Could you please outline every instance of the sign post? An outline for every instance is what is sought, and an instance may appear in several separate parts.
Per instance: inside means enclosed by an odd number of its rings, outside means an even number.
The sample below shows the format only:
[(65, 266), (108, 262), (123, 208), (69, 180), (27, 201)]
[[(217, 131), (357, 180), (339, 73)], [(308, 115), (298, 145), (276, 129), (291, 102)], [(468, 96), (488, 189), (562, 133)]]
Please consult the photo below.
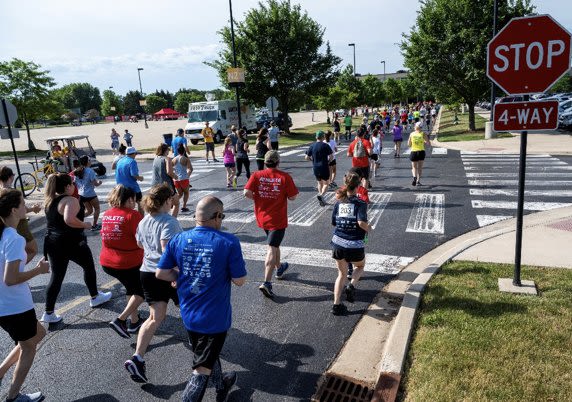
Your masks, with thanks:
[[(554, 111), (550, 111), (550, 105), (546, 105), (544, 123), (538, 114), (543, 104), (529, 101), (529, 94), (544, 92), (569, 70), (572, 37), (570, 33), (548, 15), (514, 18), (487, 44), (487, 76), (509, 95), (524, 95), (524, 104), (516, 115), (509, 117), (509, 107), (495, 104), (493, 121), (496, 129), (497, 125), (505, 121), (505, 125), (517, 130), (522, 130), (520, 148), (518, 196), (514, 275), (512, 283), (515, 287), (522, 287), (521, 277), (522, 232), (527, 144), (528, 130), (532, 127), (544, 128), (546, 126), (550, 127), (555, 116), (557, 121), (557, 104)], [(514, 117), (515, 122), (510, 121)]]
[[(17, 119), (17, 112), (15, 106), (7, 100), (3, 99), (1, 100), (2, 108), (2, 113), (0, 113), (0, 122), (2, 125), (6, 125), (6, 130), (7, 130), (9, 139), (10, 139), (18, 175), (19, 178), (21, 175), (19, 164), (14, 142), (13, 130), (12, 130), (11, 126)], [(24, 187), (23, 180), (20, 180), (20, 186), (23, 196), (25, 197)]]
[(277, 108), (279, 104), (278, 101), (278, 99), (273, 96), (269, 97), (268, 97), (266, 101), (266, 106), (271, 112), (272, 119), (274, 122), (275, 116), (275, 111)]

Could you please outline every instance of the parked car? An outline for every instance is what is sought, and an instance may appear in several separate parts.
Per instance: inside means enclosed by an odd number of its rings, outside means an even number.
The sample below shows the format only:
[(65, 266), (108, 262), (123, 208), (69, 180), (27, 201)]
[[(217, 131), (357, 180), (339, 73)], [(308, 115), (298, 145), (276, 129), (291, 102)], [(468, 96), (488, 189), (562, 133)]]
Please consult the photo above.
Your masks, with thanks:
[[(286, 128), (286, 123), (284, 118), (284, 114), (281, 112), (277, 112), (274, 116), (274, 120), (279, 129), (283, 131), (292, 126), (292, 120), (290, 116), (288, 116), (288, 124)], [(263, 113), (256, 116), (256, 120), (257, 130), (260, 130), (265, 124), (269, 127), (272, 120), (272, 116), (265, 113)]]

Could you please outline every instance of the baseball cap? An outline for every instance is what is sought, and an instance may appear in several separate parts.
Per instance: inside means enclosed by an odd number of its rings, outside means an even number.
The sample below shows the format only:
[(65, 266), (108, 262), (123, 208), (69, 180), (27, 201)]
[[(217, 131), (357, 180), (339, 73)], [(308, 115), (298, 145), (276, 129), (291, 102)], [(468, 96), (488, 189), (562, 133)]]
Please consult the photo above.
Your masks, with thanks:
[(181, 134), (185, 131), (181, 128), (180, 128), (177, 130), (177, 134)]
[(420, 122), (416, 122), (415, 124), (415, 128), (418, 128), (422, 126), (422, 123)]
[(325, 133), (324, 132), (320, 130), (321, 131), (317, 131), (315, 135), (316, 139), (324, 138), (325, 137)]
[(279, 160), (280, 160), (279, 153), (275, 150), (270, 150), (265, 154), (265, 158), (264, 160), (265, 164), (274, 165), (278, 164)]
[(137, 154), (137, 151), (135, 147), (127, 147), (126, 151), (126, 155)]

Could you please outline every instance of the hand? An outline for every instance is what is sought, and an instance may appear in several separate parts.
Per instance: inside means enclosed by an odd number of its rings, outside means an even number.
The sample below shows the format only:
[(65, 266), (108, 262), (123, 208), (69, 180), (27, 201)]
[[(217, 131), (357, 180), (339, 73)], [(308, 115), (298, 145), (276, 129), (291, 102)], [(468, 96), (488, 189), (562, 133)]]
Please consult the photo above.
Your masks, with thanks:
[(38, 213), (41, 211), (41, 205), (38, 203), (34, 204), (31, 208), (31, 211), (37, 214)]
[(177, 287), (177, 281), (172, 281), (171, 284), (172, 287), (176, 289)]
[(43, 257), (38, 263), (36, 267), (37, 270), (39, 274), (46, 274), (50, 272), (49, 270), (50, 266), (49, 262)]
[(84, 229), (91, 229), (92, 225), (90, 222), (84, 222)]

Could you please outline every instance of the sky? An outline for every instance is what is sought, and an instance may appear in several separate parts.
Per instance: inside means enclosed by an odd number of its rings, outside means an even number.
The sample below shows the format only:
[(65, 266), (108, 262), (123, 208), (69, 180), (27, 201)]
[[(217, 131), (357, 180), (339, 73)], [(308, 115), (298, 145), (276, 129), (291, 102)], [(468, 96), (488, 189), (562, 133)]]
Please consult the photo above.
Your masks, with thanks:
[[(205, 65), (205, 61), (215, 60), (221, 47), (218, 31), (229, 22), (229, 4), (227, 0), (101, 0), (94, 2), (71, 0), (0, 0), (2, 35), (0, 39), (0, 60), (5, 61), (15, 57), (40, 64), (55, 80), (58, 87), (73, 82), (88, 82), (102, 91), (111, 87), (120, 95), (139, 88), (137, 68), (143, 68), (141, 78), (144, 94), (162, 89), (174, 92), (181, 88), (193, 88), (207, 90), (221, 87), (216, 70)], [(353, 63), (353, 49), (347, 44), (356, 43), (356, 71), (361, 74), (382, 74), (384, 59), (387, 73), (403, 69), (403, 58), (397, 45), (414, 24), (419, 6), (419, 0), (383, 0), (352, 2), (337, 0), (292, 0), (292, 4), (298, 4), (325, 29), (324, 41), (329, 41), (334, 54), (342, 58), (342, 66)], [(538, 12), (550, 14), (568, 30), (572, 32), (572, 2), (568, 0), (533, 0)], [(258, 0), (233, 0), (234, 20), (242, 21), (247, 10), (258, 6)]]

